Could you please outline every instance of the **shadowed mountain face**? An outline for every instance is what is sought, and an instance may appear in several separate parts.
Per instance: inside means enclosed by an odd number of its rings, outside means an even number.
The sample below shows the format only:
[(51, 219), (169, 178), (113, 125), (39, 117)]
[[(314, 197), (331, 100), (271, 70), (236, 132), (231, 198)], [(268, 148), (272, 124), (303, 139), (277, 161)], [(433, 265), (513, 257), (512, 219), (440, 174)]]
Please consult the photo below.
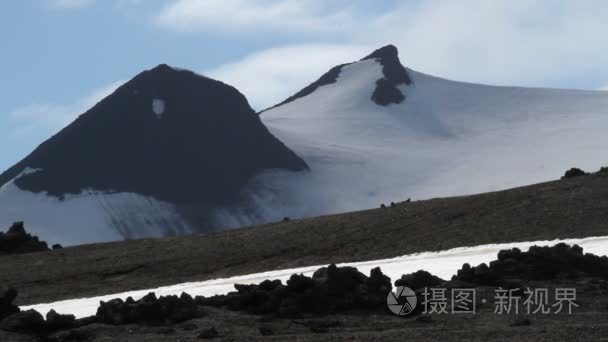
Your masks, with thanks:
[(241, 93), (231, 86), (187, 71), (174, 69), (164, 64), (137, 75), (57, 134), (42, 144), (24, 159), (0, 176), (0, 187), (28, 168), (40, 170), (22, 176), (14, 182), (19, 188), (33, 192), (44, 192), (60, 198), (67, 194), (76, 194), (86, 189), (108, 192), (130, 192), (152, 197), (174, 204), (195, 204), (210, 207), (230, 204), (238, 199), (243, 186), (258, 172), (268, 169), (306, 170), (307, 165), (267, 130)]

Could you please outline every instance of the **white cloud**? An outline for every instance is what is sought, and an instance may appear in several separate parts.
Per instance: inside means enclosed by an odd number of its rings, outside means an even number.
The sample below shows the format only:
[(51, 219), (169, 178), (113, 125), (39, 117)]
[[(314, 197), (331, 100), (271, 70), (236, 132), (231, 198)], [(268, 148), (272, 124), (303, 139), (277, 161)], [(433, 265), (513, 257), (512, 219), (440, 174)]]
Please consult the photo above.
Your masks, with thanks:
[(371, 50), (373, 46), (361, 45), (303, 44), (265, 50), (248, 56), (237, 62), (225, 64), (215, 69), (204, 72), (208, 76), (222, 81), (234, 86), (247, 96), (252, 106), (258, 110), (264, 109), (283, 100), (305, 86), (311, 83), (332, 67), (336, 65), (358, 60)]
[[(257, 107), (276, 103), (313, 81), (332, 66), (360, 58), (375, 48), (391, 43), (398, 47), (403, 64), (419, 71), (454, 80), (502, 85), (580, 87), (585, 81), (585, 75), (593, 75), (597, 80), (608, 76), (608, 49), (603, 48), (608, 29), (604, 22), (608, 14), (608, 2), (595, 0), (559, 3), (544, 1), (431, 0), (422, 2), (400, 2), (386, 11), (368, 15), (365, 19), (356, 16), (363, 12), (362, 1), (343, 9), (331, 8), (315, 0), (304, 2), (257, 0), (249, 3), (242, 0), (224, 1), (180, 0), (164, 8), (159, 18), (166, 27), (177, 29), (205, 28), (207, 32), (225, 33), (228, 29), (240, 34), (269, 36), (265, 30), (274, 29), (273, 33), (300, 30), (310, 32), (306, 45), (295, 42), (291, 45), (258, 51), (242, 59), (207, 72), (212, 76), (232, 84), (244, 92)], [(342, 17), (342, 26), (329, 25), (336, 16)]]
[(51, 8), (62, 9), (74, 9), (83, 8), (88, 6), (94, 4), (96, 0), (48, 0), (49, 5)]
[(38, 129), (51, 132), (64, 127), (98, 102), (116, 90), (124, 81), (118, 81), (104, 87), (96, 89), (82, 98), (67, 104), (47, 104), (35, 103), (26, 105), (16, 109), (9, 113), (9, 119), (16, 124), (15, 132), (24, 133)]
[(285, 32), (307, 32), (347, 31), (354, 23), (351, 7), (344, 7), (329, 11), (327, 2), (320, 0), (297, 1), (291, 0), (176, 0), (163, 8), (156, 19), (158, 24), (166, 28), (180, 30), (209, 30), (238, 33), (246, 33), (250, 30), (259, 31), (271, 30), (275, 34)]
[(439, 1), (423, 1), (420, 6), (403, 5), (385, 15), (374, 18), (367, 24), (365, 29), (356, 32), (352, 38), (357, 41), (374, 41), (377, 37), (394, 42), (400, 49), (401, 55), (409, 66), (424, 72), (459, 80), (500, 84), (523, 84), (540, 85), (573, 75), (605, 69), (608, 58), (608, 50), (602, 48), (608, 29), (603, 20), (608, 14), (608, 2), (596, 1), (555, 3), (551, 1), (530, 2), (526, 1), (487, 1), (483, 0)]
[(608, 86), (603, 86), (605, 87), (600, 87), (599, 90), (608, 91)]

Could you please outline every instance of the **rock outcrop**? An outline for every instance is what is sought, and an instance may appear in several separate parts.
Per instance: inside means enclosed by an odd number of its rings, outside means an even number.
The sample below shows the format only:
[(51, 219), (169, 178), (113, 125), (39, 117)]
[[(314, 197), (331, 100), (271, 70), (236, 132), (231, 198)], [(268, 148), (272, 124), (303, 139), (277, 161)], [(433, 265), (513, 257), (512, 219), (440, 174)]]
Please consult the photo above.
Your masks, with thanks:
[(234, 285), (237, 291), (230, 294), (208, 298), (200, 297), (195, 298), (200, 305), (225, 306), (233, 310), (245, 311), (254, 314), (268, 314), (286, 317), (296, 317), (303, 314), (326, 314), (332, 312), (366, 309), (376, 309), (384, 307), (387, 296), (391, 289), (391, 280), (383, 274), (379, 268), (373, 269), (369, 277), (361, 273), (356, 268), (331, 265), (318, 270), (310, 277), (296, 274), (292, 275), (284, 286), (281, 281), (265, 281), (257, 285)]
[(39, 240), (39, 238), (26, 232), (23, 222), (15, 222), (8, 230), (6, 233), (0, 231), (0, 255), (29, 253), (49, 250), (47, 243)]

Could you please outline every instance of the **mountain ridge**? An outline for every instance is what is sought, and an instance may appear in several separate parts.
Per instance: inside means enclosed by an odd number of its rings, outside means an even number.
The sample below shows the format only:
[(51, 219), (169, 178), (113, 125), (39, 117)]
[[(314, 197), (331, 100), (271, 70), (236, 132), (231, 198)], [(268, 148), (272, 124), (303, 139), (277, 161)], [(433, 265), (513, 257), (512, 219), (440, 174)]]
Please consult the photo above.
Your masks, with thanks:
[[(383, 66), (383, 74), (385, 75), (377, 80), (377, 86), (376, 90), (372, 96), (372, 100), (378, 104), (384, 106), (394, 103), (400, 103), (405, 99), (402, 93), (395, 87), (401, 84), (409, 85), (412, 83), (406, 69), (401, 63), (398, 56), (398, 49), (393, 45), (387, 45), (376, 50), (358, 61), (371, 60), (378, 60)], [(342, 68), (353, 64), (357, 62), (351, 62), (334, 66), (315, 81), (281, 102), (268, 108), (261, 110), (258, 114), (262, 113), (280, 106), (284, 105), (311, 94), (320, 87), (335, 83), (340, 75)]]
[[(313, 172), (292, 182), (277, 177), (275, 182), (286, 189), (281, 198), (289, 203), (291, 217), (304, 217), (363, 209), (398, 198), (427, 198), (464, 195), (510, 188), (549, 180), (559, 176), (554, 170), (563, 170), (577, 164), (586, 169), (599, 168), (605, 161), (600, 157), (608, 152), (608, 142), (598, 128), (607, 124), (608, 92), (493, 86), (447, 80), (418, 72), (399, 63), (398, 69), (406, 69), (409, 84), (402, 73), (401, 82), (393, 88), (398, 90), (396, 101), (385, 106), (379, 105), (372, 99), (378, 88), (378, 80), (386, 79), (385, 67), (377, 57), (385, 56), (384, 60), (398, 61), (398, 50), (391, 45), (379, 49), (358, 61), (341, 67), (334, 83), (327, 84), (296, 100), (269, 109), (260, 114), (270, 131), (305, 160)], [(275, 206), (274, 201), (259, 204), (269, 208)], [(306, 196), (294, 196), (290, 194), (303, 192), (306, 188)]]

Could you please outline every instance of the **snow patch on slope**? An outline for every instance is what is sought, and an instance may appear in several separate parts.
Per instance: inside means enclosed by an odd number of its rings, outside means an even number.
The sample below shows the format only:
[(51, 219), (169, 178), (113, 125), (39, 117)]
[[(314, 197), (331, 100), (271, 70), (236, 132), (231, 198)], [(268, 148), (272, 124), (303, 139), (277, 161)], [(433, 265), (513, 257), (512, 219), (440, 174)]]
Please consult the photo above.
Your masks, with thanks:
[[(35, 193), (22, 190), (14, 182), (19, 176), (0, 188), (0, 227), (8, 227), (14, 221), (25, 221), (28, 232), (38, 236), (49, 243), (59, 243), (66, 245), (111, 241), (129, 238), (157, 237), (191, 232), (190, 228), (177, 213), (173, 205), (148, 197), (133, 193), (104, 193), (96, 191), (86, 190), (77, 195), (68, 195), (61, 199), (42, 193)], [(24, 172), (36, 172), (29, 169)], [(128, 228), (137, 226), (136, 230)]]
[(160, 119), (164, 113), (165, 111), (165, 101), (162, 99), (158, 99), (156, 98), (152, 100), (152, 109), (155, 115)]
[[(482, 245), (473, 247), (463, 247), (437, 252), (428, 252), (413, 254), (395, 258), (361, 262), (340, 264), (339, 266), (353, 266), (363, 273), (368, 274), (372, 268), (380, 266), (383, 272), (390, 277), (393, 282), (403, 275), (422, 269), (426, 270), (444, 279), (449, 279), (465, 263), (476, 265), (489, 262), (496, 259), (498, 251), (505, 249), (518, 248), (525, 252), (532, 246), (552, 246), (558, 243), (577, 244), (583, 248), (585, 253), (590, 253), (598, 255), (608, 255), (608, 237), (590, 237), (581, 239), (556, 240)], [(234, 284), (256, 284), (268, 279), (279, 279), (285, 283), (292, 274), (303, 274), (310, 276), (319, 268), (326, 265), (313, 266), (279, 270), (200, 282), (193, 282), (143, 290), (113, 294), (102, 296), (61, 301), (53, 303), (39, 304), (23, 307), (22, 310), (34, 309), (44, 315), (51, 309), (64, 314), (73, 314), (79, 318), (94, 315), (100, 301), (108, 301), (115, 298), (125, 299), (130, 296), (137, 300), (150, 292), (155, 292), (157, 296), (178, 295), (185, 292), (193, 296), (201, 295), (207, 297), (234, 291)]]

